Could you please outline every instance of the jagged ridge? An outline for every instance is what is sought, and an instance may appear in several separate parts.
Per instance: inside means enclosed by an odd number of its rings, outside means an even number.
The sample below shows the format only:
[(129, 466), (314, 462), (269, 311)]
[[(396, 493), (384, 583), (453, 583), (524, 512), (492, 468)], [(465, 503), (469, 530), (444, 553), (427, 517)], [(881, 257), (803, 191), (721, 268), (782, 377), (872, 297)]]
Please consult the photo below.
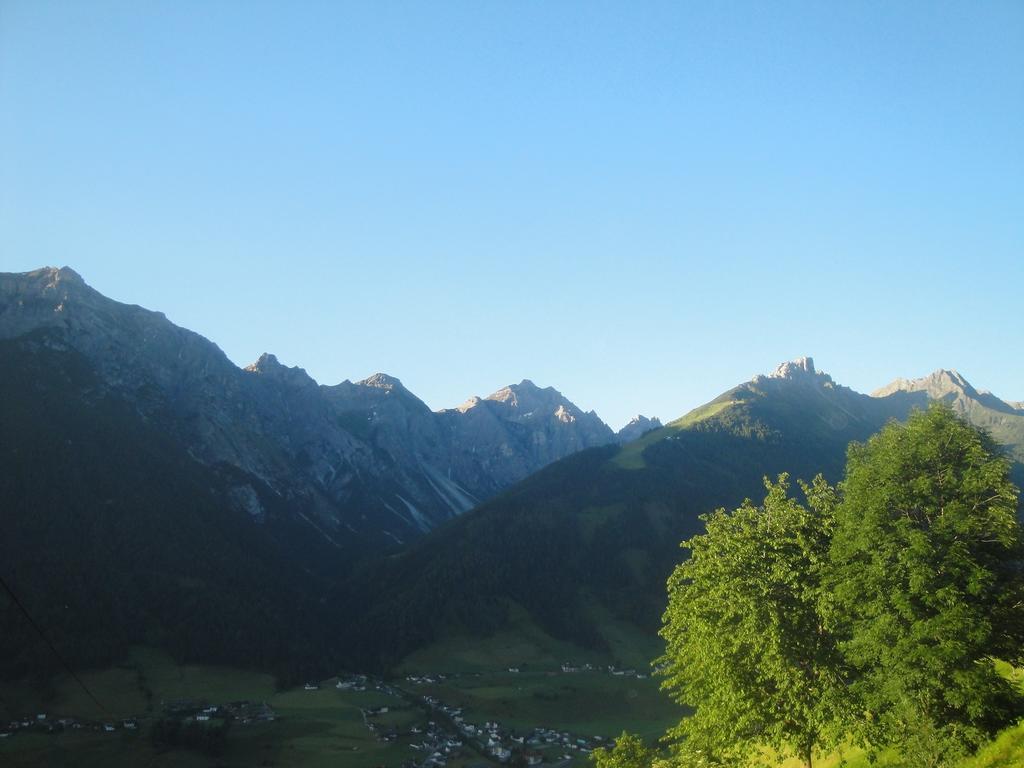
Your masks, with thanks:
[(527, 381), (498, 391), (486, 399), (488, 415), (455, 409), (434, 414), (395, 378), (380, 372), (360, 382), (321, 387), (301, 368), (284, 366), (269, 352), (244, 369), (237, 368), (211, 341), (170, 323), (164, 315), (110, 300), (88, 286), (77, 273), (67, 267), (0, 275), (0, 338), (15, 338), (44, 328), (94, 364), (105, 387), (130, 401), (144, 419), (162, 423), (198, 460), (211, 465), (226, 463), (253, 477), (253, 483), (241, 483), (235, 496), (246, 509), (257, 508), (256, 486), (264, 485), (287, 500), (297, 515), (338, 546), (354, 534), (362, 546), (376, 539), (378, 545), (409, 540), (568, 453), (614, 439), (612, 433), (595, 414), (584, 414), (553, 388), (540, 389)]

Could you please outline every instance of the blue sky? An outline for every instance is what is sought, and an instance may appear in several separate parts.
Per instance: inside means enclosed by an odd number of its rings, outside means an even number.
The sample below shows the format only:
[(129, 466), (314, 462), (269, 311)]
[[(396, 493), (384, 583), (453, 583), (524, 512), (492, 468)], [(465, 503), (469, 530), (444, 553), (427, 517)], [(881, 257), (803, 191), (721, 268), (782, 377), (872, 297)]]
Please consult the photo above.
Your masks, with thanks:
[(386, 370), (437, 409), (526, 377), (557, 389), (618, 427), (637, 411), (672, 418), (785, 359), (809, 354), (839, 381), (861, 390), (949, 366), (1007, 399), (1024, 399), (1024, 4), (1017, 2), (684, 3), (80, 2), (0, 1), (0, 271), (67, 264), (107, 296), (153, 308), (215, 341), (240, 365), (268, 350), (327, 384)]

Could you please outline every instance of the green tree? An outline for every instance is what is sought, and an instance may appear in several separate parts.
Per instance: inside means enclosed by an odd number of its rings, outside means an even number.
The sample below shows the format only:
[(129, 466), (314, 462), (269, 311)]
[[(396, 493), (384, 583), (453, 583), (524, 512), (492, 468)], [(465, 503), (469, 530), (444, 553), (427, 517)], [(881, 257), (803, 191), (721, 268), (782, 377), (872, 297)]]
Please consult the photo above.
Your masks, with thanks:
[(665, 678), (663, 685), (678, 702), (696, 711), (668, 733), (682, 756), (693, 762), (734, 761), (768, 747), (796, 754), (810, 767), (814, 750), (831, 747), (842, 734), (844, 689), (840, 659), (833, 638), (825, 629), (819, 613), (822, 572), (828, 556), (837, 493), (819, 476), (803, 488), (808, 504), (804, 506), (788, 496), (789, 480), (783, 473), (775, 484), (765, 478), (767, 494), (761, 507), (747, 501), (732, 513), (721, 509), (706, 517), (706, 533), (682, 543), (692, 553), (669, 577), (669, 600), (661, 632), (667, 647), (661, 661)]
[(840, 648), (855, 674), (850, 688), (864, 716), (858, 720), (859, 732), (871, 745), (897, 744), (910, 765), (945, 766), (1019, 713), (1019, 696), (995, 670), (992, 657), (1014, 658), (1020, 653), (1022, 601), (1018, 491), (1008, 479), (1009, 465), (986, 434), (961, 420), (947, 406), (937, 405), (911, 416), (905, 424), (892, 423), (864, 444), (851, 445), (831, 550), (828, 586), (823, 605), (830, 629), (841, 637)]
[(598, 768), (651, 768), (658, 758), (658, 753), (646, 745), (640, 737), (624, 731), (616, 741), (613, 748), (598, 748), (591, 754), (591, 761)]

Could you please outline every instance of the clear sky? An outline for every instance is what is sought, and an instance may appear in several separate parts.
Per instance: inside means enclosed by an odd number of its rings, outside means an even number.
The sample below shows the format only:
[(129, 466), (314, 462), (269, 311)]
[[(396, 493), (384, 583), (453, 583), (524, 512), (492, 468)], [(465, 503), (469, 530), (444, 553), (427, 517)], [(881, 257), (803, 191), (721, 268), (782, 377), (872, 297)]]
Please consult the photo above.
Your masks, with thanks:
[(68, 264), (110, 297), (153, 308), (213, 340), (239, 365), (268, 350), (327, 384), (386, 370), (437, 409), (526, 378), (551, 386), (618, 427), (637, 411), (670, 419), (785, 359), (810, 354), (841, 383), (865, 390), (949, 366), (1006, 399), (1024, 398), (1024, 2), (465, 2), (0, 1), (0, 272)]

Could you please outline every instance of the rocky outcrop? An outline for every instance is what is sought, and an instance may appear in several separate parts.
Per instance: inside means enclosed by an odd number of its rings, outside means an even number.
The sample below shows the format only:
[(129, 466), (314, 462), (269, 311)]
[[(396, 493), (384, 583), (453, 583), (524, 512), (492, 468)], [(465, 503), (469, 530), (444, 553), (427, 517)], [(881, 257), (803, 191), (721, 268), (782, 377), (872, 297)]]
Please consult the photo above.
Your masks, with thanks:
[(794, 360), (781, 363), (769, 376), (771, 378), (780, 378), (796, 380), (802, 378), (818, 376), (812, 357), (802, 357)]
[(756, 375), (751, 382), (755, 384), (763, 384), (769, 381), (782, 381), (792, 383), (800, 383), (812, 386), (834, 386), (834, 382), (829, 374), (817, 371), (812, 357), (801, 357), (779, 364), (773, 372), (767, 375)]

